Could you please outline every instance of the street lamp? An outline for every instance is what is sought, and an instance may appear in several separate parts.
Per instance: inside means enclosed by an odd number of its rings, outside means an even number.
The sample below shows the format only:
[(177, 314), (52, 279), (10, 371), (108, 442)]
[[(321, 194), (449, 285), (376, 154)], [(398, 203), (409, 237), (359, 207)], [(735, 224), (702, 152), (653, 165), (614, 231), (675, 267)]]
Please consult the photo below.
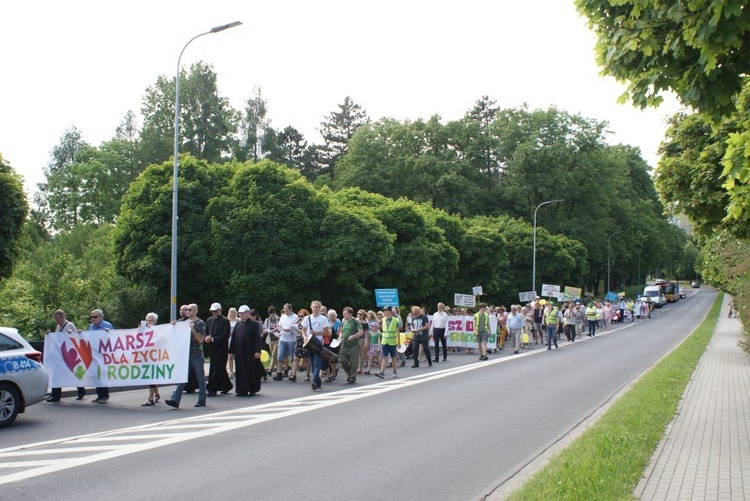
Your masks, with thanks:
[(215, 27), (206, 32), (197, 35), (190, 39), (183, 47), (178, 57), (175, 90), (174, 144), (173, 149), (174, 160), (173, 173), (172, 227), (171, 262), (171, 284), (170, 317), (171, 321), (175, 321), (177, 317), (177, 231), (178, 209), (178, 175), (179, 165), (178, 156), (180, 95), (180, 74), (181, 58), (185, 50), (191, 42), (200, 37), (209, 34), (217, 33), (242, 24), (239, 20), (231, 23)]
[(612, 236), (613, 236), (620, 233), (619, 232), (615, 232), (611, 234), (610, 234), (608, 238), (608, 252), (607, 273), (607, 291), (605, 292), (609, 293), (611, 288), (610, 271), (610, 257), (611, 251), (610, 253), (611, 240)]
[(547, 204), (558, 202), (562, 202), (564, 199), (556, 199), (554, 200), (546, 201), (539, 204), (536, 208), (534, 212), (533, 223), (533, 250), (532, 273), (532, 289), (536, 294), (535, 279), (535, 273), (536, 251), (536, 228), (537, 212), (540, 207)]

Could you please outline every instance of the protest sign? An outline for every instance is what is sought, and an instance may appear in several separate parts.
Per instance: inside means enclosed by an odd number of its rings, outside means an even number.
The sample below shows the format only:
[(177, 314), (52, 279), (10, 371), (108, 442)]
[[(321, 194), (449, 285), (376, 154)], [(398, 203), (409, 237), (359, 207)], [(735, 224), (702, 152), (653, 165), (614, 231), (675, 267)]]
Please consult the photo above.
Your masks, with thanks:
[(45, 337), (44, 364), (49, 373), (50, 387), (107, 387), (181, 383), (187, 381), (190, 338), (189, 321), (132, 329), (102, 330), (67, 333), (68, 332), (52, 333)]

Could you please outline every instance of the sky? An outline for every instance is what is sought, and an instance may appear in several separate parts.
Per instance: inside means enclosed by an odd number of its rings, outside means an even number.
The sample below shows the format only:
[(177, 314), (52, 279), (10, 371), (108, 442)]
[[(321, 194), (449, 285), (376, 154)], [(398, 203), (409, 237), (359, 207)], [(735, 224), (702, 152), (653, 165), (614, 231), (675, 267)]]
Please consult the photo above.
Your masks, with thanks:
[(533, 109), (551, 107), (609, 123), (609, 142), (638, 146), (651, 167), (656, 167), (658, 146), (664, 136), (665, 120), (680, 108), (671, 95), (660, 108), (643, 111), (616, 101), (626, 88), (612, 78), (600, 76), (594, 53), (595, 37), (576, 12), (573, 0), (470, 0), (454, 1), (382, 0), (378, 2), (273, 0), (264, 2), (174, 0), (114, 2), (82, 0), (64, 2), (43, 0), (34, 2), (3, 2), (0, 12), (0, 153), (23, 178), (29, 197), (44, 180), (43, 169), (65, 130), (75, 125), (89, 144), (97, 145), (111, 138), (128, 110), (139, 113), (144, 92), (161, 75), (173, 78), (181, 49), (193, 36), (230, 22), (241, 21), (241, 26), (193, 40), (182, 57), (183, 68), (200, 59), (212, 64), (218, 76), (219, 93), (240, 110), (257, 86), (268, 103), (268, 115), (274, 128), (296, 127), (310, 143), (322, 143), (318, 124), (349, 96), (374, 120), (386, 117), (411, 121), (438, 115), (445, 121), (459, 119), (485, 94), (502, 108), (515, 108), (527, 104)]

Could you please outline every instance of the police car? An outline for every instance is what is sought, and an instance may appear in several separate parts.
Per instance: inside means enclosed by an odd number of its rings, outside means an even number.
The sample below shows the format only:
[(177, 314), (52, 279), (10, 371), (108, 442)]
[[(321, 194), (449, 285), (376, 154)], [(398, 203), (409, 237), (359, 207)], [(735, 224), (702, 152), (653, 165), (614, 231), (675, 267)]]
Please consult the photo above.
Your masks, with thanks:
[(18, 414), (24, 412), (26, 407), (44, 400), (48, 384), (48, 374), (41, 362), (42, 354), (33, 348), (14, 328), (0, 327), (0, 427), (8, 426), (13, 423)]

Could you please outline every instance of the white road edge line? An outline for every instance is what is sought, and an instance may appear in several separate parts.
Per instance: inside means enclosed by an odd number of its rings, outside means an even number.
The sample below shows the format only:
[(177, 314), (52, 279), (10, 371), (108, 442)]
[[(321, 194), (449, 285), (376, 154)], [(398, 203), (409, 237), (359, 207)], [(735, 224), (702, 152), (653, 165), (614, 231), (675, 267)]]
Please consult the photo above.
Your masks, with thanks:
[[(280, 404), (285, 408), (295, 403), (302, 405), (259, 416), (250, 416), (244, 421), (226, 423), (206, 430), (177, 434), (167, 434), (167, 437), (141, 444), (120, 444), (111, 450), (85, 457), (67, 459), (58, 463), (50, 464), (0, 477), (0, 485), (6, 484), (126, 455), (136, 453), (263, 423), (343, 403), (357, 400), (471, 371), (498, 364), (511, 362), (523, 357), (544, 353), (548, 350), (540, 349), (533, 351), (431, 373), (377, 383), (365, 387), (347, 389), (324, 395), (316, 394), (289, 400), (230, 410), (198, 417), (193, 416), (184, 418), (91, 434), (58, 439), (0, 449), (0, 455), (7, 457), (16, 451), (27, 451), (32, 448), (65, 443), (79, 443), (129, 440), (135, 436), (119, 437), (113, 436), (129, 432), (150, 430), (159, 431), (161, 428), (185, 423), (194, 424), (198, 421), (267, 409)], [(633, 323), (615, 329), (610, 329), (598, 338), (637, 324)], [(134, 435), (143, 438), (154, 439), (154, 435)], [(596, 338), (583, 338), (581, 342), (589, 341)], [(568, 343), (561, 348), (574, 345), (574, 343)]]

